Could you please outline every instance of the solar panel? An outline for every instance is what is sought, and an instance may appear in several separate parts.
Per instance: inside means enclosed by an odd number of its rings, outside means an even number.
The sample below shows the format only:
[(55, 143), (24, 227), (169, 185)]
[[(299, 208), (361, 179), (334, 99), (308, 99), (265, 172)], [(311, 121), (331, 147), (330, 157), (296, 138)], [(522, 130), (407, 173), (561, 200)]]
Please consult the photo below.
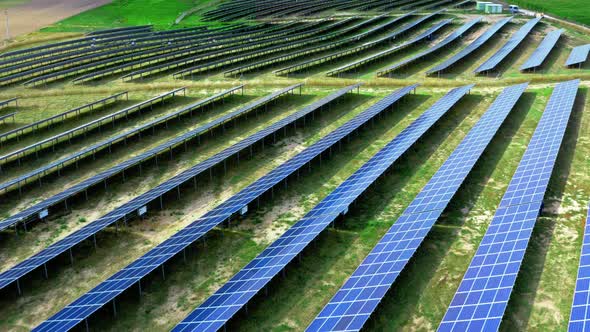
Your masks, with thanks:
[[(338, 58), (356, 53), (390, 41), (422, 24), (433, 17), (443, 12), (444, 11), (438, 11), (428, 15), (422, 16), (416, 20), (409, 23), (389, 34), (376, 40), (368, 42), (358, 46), (342, 51), (337, 52), (289, 66), (272, 72), (278, 75), (286, 73), (295, 72), (307, 68), (318, 65), (327, 61), (331, 61)], [(402, 16), (403, 17), (411, 15), (415, 12), (409, 12)], [(333, 74), (330, 71), (328, 75)]]
[[(157, 63), (166, 62), (164, 66), (173, 59), (184, 57), (205, 52), (207, 52), (205, 58), (210, 57), (222, 51), (231, 53), (250, 48), (253, 45), (268, 44), (278, 40), (282, 40), (293, 31), (297, 31), (308, 28), (310, 25), (292, 24), (282, 25), (283, 29), (276, 28), (270, 29), (262, 36), (256, 36), (256, 38), (230, 38), (235, 40), (230, 42), (226, 41), (221, 41), (216, 37), (212, 43), (199, 43), (195, 45), (194, 41), (189, 40), (185, 43), (168, 48), (171, 52), (166, 53), (128, 62), (115, 66), (110, 66), (105, 69), (92, 72), (75, 78), (72, 82), (76, 83), (88, 81), (117, 73), (133, 70), (140, 72), (136, 69), (146, 66), (152, 66)], [(339, 22), (344, 22), (349, 19), (346, 19)], [(275, 29), (281, 31), (273, 32)], [(193, 46), (188, 48), (185, 46)]]
[(18, 107), (18, 97), (17, 97), (6, 100), (0, 101), (0, 108), (6, 107), (7, 106), (11, 103), (14, 102), (16, 107), (17, 105)]
[(388, 291), (426, 237), (428, 233), (469, 174), (528, 85), (527, 83), (506, 88), (490, 107), (416, 197), (355, 271), (309, 326), (307, 331), (357, 331), (361, 329)]
[(493, 70), (498, 65), (521, 43), (534, 27), (541, 19), (540, 17), (529, 20), (525, 23), (517, 32), (512, 35), (511, 39), (506, 42), (499, 50), (488, 59), (473, 72), (477, 73), (481, 73), (487, 71)]
[(477, 24), (481, 22), (482, 18), (481, 16), (466, 23), (454, 31), (443, 40), (430, 48), (411, 57), (398, 62), (377, 72), (377, 75), (380, 76), (390, 73), (417, 60), (436, 52), (442, 48), (453, 42), (462, 36), (466, 32), (470, 29)]
[[(126, 160), (106, 170), (70, 187), (64, 191), (38, 203), (0, 222), (0, 231), (36, 216), (42, 211), (65, 200), (130, 168), (154, 158), (187, 141), (206, 133), (216, 127), (245, 114), (303, 85), (297, 84), (278, 91), (218, 118), (206, 124), (189, 131), (144, 152)], [(182, 108), (174, 112), (155, 119), (141, 126), (98, 143), (67, 158), (70, 162), (79, 161), (82, 156), (89, 156), (89, 153), (95, 153), (100, 148), (110, 147), (115, 141), (126, 139), (141, 131), (170, 120), (180, 115), (185, 114), (226, 97), (243, 88), (243, 86), (239, 86), (221, 92)], [(66, 162), (62, 159), (47, 166), (24, 175), (0, 185), (0, 190), (7, 190), (11, 187), (31, 179), (35, 176), (47, 175), (49, 169), (53, 166), (62, 165)]]
[(70, 139), (102, 125), (108, 123), (115, 121), (118, 118), (124, 117), (135, 112), (139, 111), (148, 105), (152, 105), (155, 103), (161, 102), (167, 98), (170, 98), (181, 92), (185, 92), (186, 88), (182, 87), (146, 100), (142, 102), (96, 119), (72, 129), (63, 132), (25, 147), (0, 156), (0, 165), (16, 160), (20, 161), (21, 158), (30, 155), (55, 144), (61, 139), (65, 138)]
[(411, 12), (403, 15), (372, 28), (369, 30), (347, 38), (339, 39), (329, 44), (324, 44), (286, 54), (280, 55), (279, 56), (243, 65), (224, 72), (224, 76), (233, 76), (247, 72), (262, 67), (290, 60), (307, 55), (320, 52), (350, 43), (356, 43), (361, 39), (363, 39), (370, 35), (380, 31), (413, 14)]
[(559, 30), (554, 30), (548, 33), (533, 53), (521, 67), (520, 69), (521, 71), (541, 66), (541, 65), (546, 58), (554, 47), (559, 39), (564, 29), (557, 29)]
[(589, 331), (590, 323), (590, 313), (589, 309), (590, 305), (590, 204), (584, 228), (584, 232), (579, 265), (570, 317), (568, 331), (573, 332), (582, 332)]
[(128, 215), (136, 214), (138, 210), (159, 199), (165, 194), (175, 189), (215, 166), (221, 164), (229, 158), (272, 135), (353, 90), (359, 88), (360, 83), (341, 89), (282, 119), (236, 143), (207, 159), (171, 178), (142, 194), (121, 205), (99, 218), (51, 245), (0, 274), (0, 290), (15, 282), (19, 287), (18, 280), (32, 271), (48, 262), (59, 255), (71, 249), (81, 242), (94, 236), (97, 232), (117, 223), (122, 220), (126, 220)]
[(417, 36), (408, 41), (401, 44), (361, 59), (355, 61), (330, 71), (326, 73), (327, 76), (331, 76), (337, 74), (349, 71), (360, 66), (370, 62), (375, 61), (385, 56), (390, 55), (415, 44), (423, 40), (431, 37), (432, 35), (443, 27), (451, 23), (452, 19), (446, 19), (436, 24)]
[(434, 67), (426, 72), (427, 75), (445, 70), (458, 62), (481, 47), (484, 44), (492, 37), (503, 27), (509, 22), (511, 21), (513, 17), (507, 17), (497, 22), (491, 27), (470, 44), (459, 52), (451, 57), (440, 64)]
[[(63, 202), (72, 197), (106, 180), (115, 175), (122, 173), (126, 170), (151, 159), (157, 159), (159, 155), (169, 151), (178, 145), (222, 123), (217, 121), (222, 117), (163, 143), (143, 153), (137, 155), (68, 188), (63, 191), (32, 206), (0, 222), (0, 232), (12, 226), (16, 227), (18, 223), (22, 223), (26, 230), (26, 223), (33, 218), (38, 218), (40, 212), (46, 210), (50, 207)], [(91, 156), (104, 149), (111, 151), (111, 147), (118, 142), (122, 142), (149, 129), (154, 130), (155, 126), (167, 122), (184, 114), (191, 113), (195, 110), (222, 99), (243, 88), (243, 86), (237, 86), (191, 104), (171, 113), (164, 115), (132, 129), (94, 144), (71, 155), (67, 156), (40, 168), (0, 184), (0, 190), (7, 192), (15, 187), (20, 191), (22, 186), (28, 182), (35, 180), (39, 180), (57, 170), (59, 174), (60, 169)], [(237, 115), (232, 111), (229, 115)]]
[(340, 215), (346, 214), (350, 205), (381, 175), (443, 116), (457, 102), (474, 86), (469, 85), (454, 89), (438, 101), (405, 129), (326, 197), (299, 221), (291, 227), (259, 255), (247, 265), (172, 330), (175, 331), (190, 331), (218, 330), (241, 308), (247, 304), (257, 293), (310, 243), (314, 238)]
[(62, 330), (67, 326), (74, 326), (103, 306), (174, 256), (180, 253), (187, 247), (201, 238), (211, 230), (242, 210), (272, 188), (283, 181), (339, 142), (384, 111), (404, 96), (411, 92), (418, 85), (413, 85), (397, 91), (373, 105), (346, 123), (322, 138), (317, 142), (268, 173), (169, 238), (129, 265), (106, 280), (40, 325), (38, 329), (58, 328)]
[(12, 118), (14, 121), (14, 117), (16, 114), (16, 112), (12, 112), (14, 113), (10, 113), (5, 115), (0, 116), (0, 121), (4, 123), (5, 123), (7, 119)]
[(159, 72), (192, 64), (196, 62), (202, 61), (235, 53), (243, 53), (250, 50), (257, 49), (261, 49), (261, 51), (268, 51), (271, 49), (278, 49), (286, 46), (284, 43), (290, 41), (287, 45), (292, 45), (301, 44), (301, 39), (313, 37), (309, 39), (318, 39), (314, 36), (320, 34), (326, 29), (322, 28), (317, 28), (309, 29), (312, 27), (316, 27), (319, 23), (301, 26), (293, 29), (300, 32), (283, 35), (267, 40), (254, 42), (240, 45), (219, 51), (215, 51), (203, 54), (187, 57), (182, 56), (180, 59), (173, 61), (166, 60), (167, 62), (132, 72), (121, 78), (129, 80), (146, 76)]
[(327, 34), (323, 34), (313, 37), (286, 44), (280, 44), (276, 46), (265, 49), (258, 49), (251, 52), (241, 53), (232, 57), (225, 57), (220, 59), (195, 66), (174, 73), (173, 76), (176, 78), (182, 77), (196, 73), (208, 71), (212, 69), (254, 58), (257, 58), (265, 55), (300, 47), (335, 39), (335, 41), (327, 45), (320, 45), (309, 49), (319, 49), (318, 51), (334, 47), (358, 40), (375, 31), (376, 27), (364, 32), (348, 38), (337, 38), (346, 34), (359, 29), (377, 20), (382, 18), (383, 15), (380, 16), (371, 18), (358, 23), (350, 27)]
[(82, 110), (86, 109), (91, 110), (98, 105), (104, 105), (110, 102), (113, 102), (124, 96), (128, 99), (128, 92), (124, 91), (110, 96), (67, 111), (26, 125), (9, 131), (2, 134), (0, 134), (0, 146), (5, 141), (13, 137), (19, 138), (23, 133), (36, 131), (40, 128), (65, 120), (69, 114), (79, 115)]
[(154, 27), (151, 25), (138, 25), (140, 26), (123, 27), (106, 29), (102, 29), (96, 30), (86, 33), (86, 35), (90, 36), (95, 35), (101, 35), (108, 34), (116, 32), (127, 31), (127, 32), (141, 30), (150, 30)]
[(576, 46), (578, 47), (573, 48), (571, 53), (566, 61), (566, 66), (572, 66), (577, 64), (577, 65), (581, 66), (582, 64), (583, 63), (587, 61), (588, 55), (590, 51), (590, 44), (585, 44), (587, 45)]
[[(97, 59), (92, 55), (67, 60), (45, 66), (42, 71), (38, 68), (6, 76), (0, 78), (0, 84), (8, 84), (29, 77), (35, 77), (24, 83), (26, 85), (33, 85), (71, 76), (80, 73), (133, 61), (137, 59), (142, 59), (149, 64), (156, 60), (156, 62), (168, 61), (206, 51), (210, 51), (215, 46), (223, 46), (225, 43), (210, 43), (210, 40), (195, 44), (194, 36), (174, 40), (174, 42), (182, 41), (185, 43), (177, 44), (173, 43), (170, 45), (160, 42), (148, 45), (138, 45), (136, 50), (134, 45), (128, 46), (125, 52), (116, 49), (113, 55), (107, 51), (105, 55)], [(239, 50), (257, 47), (284, 42), (286, 29), (275, 33), (262, 36), (256, 41), (241, 38)], [(321, 22), (299, 24), (295, 26), (290, 31), (308, 30), (312, 27), (320, 25)], [(318, 34), (318, 29), (293, 35), (287, 34), (287, 38), (302, 38), (310, 34)], [(82, 65), (80, 60), (85, 60)], [(146, 50), (147, 46), (152, 47)], [(90, 63), (86, 62), (95, 59)], [(262, 38), (265, 42), (261, 43)]]
[(518, 274), (532, 231), (541, 208), (544, 197), (570, 116), (580, 80), (574, 80), (557, 84), (551, 96), (539, 123), (513, 177), (487, 230), (437, 331), (494, 331), (498, 330)]

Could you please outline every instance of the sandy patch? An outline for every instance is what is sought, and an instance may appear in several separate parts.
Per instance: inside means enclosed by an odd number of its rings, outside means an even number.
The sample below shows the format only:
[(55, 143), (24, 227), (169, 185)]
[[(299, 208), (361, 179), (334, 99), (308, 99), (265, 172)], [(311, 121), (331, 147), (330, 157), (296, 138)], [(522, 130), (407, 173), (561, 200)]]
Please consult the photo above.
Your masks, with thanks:
[[(7, 9), (9, 25), (9, 32), (10, 38), (33, 32), (64, 19), (77, 14), (103, 5), (111, 2), (111, 0), (31, 0), (24, 4)], [(3, 40), (6, 35), (6, 19), (3, 11), (0, 16), (0, 35)]]

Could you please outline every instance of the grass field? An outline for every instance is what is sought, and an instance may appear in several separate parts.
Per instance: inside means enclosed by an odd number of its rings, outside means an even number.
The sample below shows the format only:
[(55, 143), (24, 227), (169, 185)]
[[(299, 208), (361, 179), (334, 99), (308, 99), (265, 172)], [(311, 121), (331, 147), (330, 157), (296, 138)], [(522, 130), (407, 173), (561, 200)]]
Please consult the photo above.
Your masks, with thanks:
[[(540, 119), (555, 82), (578, 77), (583, 80), (556, 167), (502, 326), (502, 331), (566, 331), (573, 293), (587, 204), (590, 199), (590, 149), (590, 68), (566, 69), (562, 65), (573, 46), (590, 42), (590, 37), (570, 26), (547, 62), (536, 73), (521, 73), (518, 69), (548, 31), (562, 27), (556, 23), (543, 22), (503, 65), (498, 76), (474, 76), (471, 71), (484, 59), (496, 52), (525, 20), (517, 18), (472, 57), (440, 78), (423, 76), (425, 71), (476, 39), (500, 16), (492, 16), (449, 48), (410, 67), (393, 78), (376, 78), (376, 71), (434, 45), (461, 24), (475, 16), (472, 11), (447, 13), (457, 19), (434, 40), (391, 56), (339, 78), (324, 76), (328, 70), (401, 43), (404, 39), (289, 77), (275, 77), (271, 71), (291, 62), (262, 69), (239, 78), (224, 78), (220, 69), (192, 79), (174, 80), (168, 73), (124, 84), (114, 77), (79, 86), (64, 80), (33, 89), (16, 86), (0, 90), (0, 100), (20, 95), (19, 108), (0, 109), (0, 115), (17, 110), (16, 124), (0, 125), (0, 133), (126, 89), (130, 98), (1, 147), (1, 152), (14, 150), (176, 87), (187, 86), (189, 93), (101, 131), (59, 146), (55, 152), (45, 151), (21, 166), (2, 168), (0, 183), (84, 147), (240, 83), (246, 84), (244, 95), (235, 95), (196, 115), (171, 121), (167, 127), (114, 147), (112, 152), (43, 180), (43, 185), (26, 187), (22, 195), (0, 195), (0, 218), (6, 217), (118, 163), (283, 87), (299, 82), (306, 83), (302, 95), (284, 96), (257, 115), (236, 122), (222, 133), (155, 163), (146, 163), (141, 175), (133, 171), (109, 181), (108, 189), (94, 188), (87, 199), (72, 199), (69, 211), (61, 210), (17, 237), (13, 232), (0, 232), (0, 272), (133, 198), (251, 134), (350, 83), (363, 82), (359, 95), (352, 94), (279, 140), (237, 164), (230, 163), (227, 173), (216, 172), (211, 180), (200, 184), (199, 190), (184, 188), (180, 198), (167, 197), (162, 211), (151, 211), (145, 219), (130, 221), (128, 227), (100, 232), (96, 251), (88, 242), (76, 248), (73, 266), (67, 258), (52, 264), (47, 281), (40, 274), (23, 281), (24, 294), (0, 297), (0, 331), (28, 331), (198, 217), (401, 86), (420, 82), (417, 94), (409, 96), (400, 107), (353, 137), (299, 178), (228, 227), (219, 227), (188, 251), (187, 263), (177, 259), (167, 265), (165, 281), (157, 274), (142, 281), (142, 298), (133, 290), (117, 299), (118, 316), (105, 309), (89, 321), (91, 329), (105, 331), (168, 331), (306, 213), (452, 87), (475, 82), (476, 87), (393, 166), (390, 172), (364, 195), (341, 222), (321, 234), (317, 242), (268, 287), (268, 295), (259, 296), (228, 325), (228, 331), (300, 331), (306, 327), (462, 140), (505, 86), (519, 82), (532, 82), (453, 200), (366, 326), (367, 331), (433, 331), (438, 326), (490, 221)], [(32, 44), (48, 42), (42, 38), (53, 33), (139, 24), (153, 24), (159, 29), (168, 29), (181, 12), (197, 8), (181, 25), (201, 24), (199, 14), (206, 1), (115, 0), (112, 4), (69, 18), (39, 33), (22, 38)], [(561, 6), (562, 0), (543, 4)], [(435, 25), (443, 16), (423, 27)], [(387, 32), (371, 37), (376, 40)]]
[(532, 0), (512, 0), (509, 4), (515, 4), (538, 12), (542, 12), (560, 17), (569, 20), (581, 23), (590, 26), (590, 9), (586, 0), (552, 0), (548, 1)]
[(206, 5), (208, 9), (212, 5), (217, 1), (207, 0), (114, 0), (109, 4), (87, 11), (64, 20), (42, 30), (46, 32), (69, 32), (88, 31), (107, 28), (150, 24), (154, 25), (154, 29), (163, 30), (188, 26), (202, 25), (202, 23), (198, 14), (193, 14), (182, 20), (180, 24), (175, 25), (175, 20), (183, 13), (192, 9), (198, 9)]

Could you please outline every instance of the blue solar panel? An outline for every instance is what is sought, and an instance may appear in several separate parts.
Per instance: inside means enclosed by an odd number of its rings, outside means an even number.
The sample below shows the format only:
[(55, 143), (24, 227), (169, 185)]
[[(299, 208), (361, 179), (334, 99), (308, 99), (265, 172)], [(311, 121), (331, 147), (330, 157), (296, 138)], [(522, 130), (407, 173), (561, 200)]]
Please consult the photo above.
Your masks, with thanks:
[(360, 330), (416, 251), (476, 163), (528, 85), (525, 83), (505, 89), (446, 161), (407, 208), (351, 276), (309, 326), (307, 331), (356, 331)]
[[(372, 41), (364, 43), (358, 46), (348, 49), (298, 63), (293, 65), (282, 68), (273, 72), (277, 75), (298, 71), (307, 68), (318, 65), (327, 61), (331, 61), (338, 58), (352, 54), (356, 52), (360, 52), (370, 48), (392, 40), (427, 21), (436, 15), (440, 14), (443, 11), (439, 11), (423, 16), (409, 23), (389, 34)], [(410, 12), (399, 18), (407, 17), (415, 12)], [(332, 71), (327, 73), (328, 76), (338, 73), (334, 71)]]
[(466, 32), (481, 21), (483, 17), (479, 17), (466, 23), (454, 31), (443, 40), (430, 48), (411, 57), (398, 62), (377, 72), (377, 75), (380, 76), (387, 74), (416, 61), (416, 60), (420, 59), (437, 51), (458, 39)]
[(451, 90), (448, 94), (438, 101), (405, 129), (318, 204), (299, 221), (289, 229), (209, 298), (175, 327), (174, 331), (215, 331), (221, 328), (237, 311), (248, 303), (251, 299), (255, 295), (331, 223), (340, 215), (346, 214), (350, 205), (382, 174), (444, 115), (474, 86), (470, 85)]
[(576, 46), (578, 47), (573, 48), (571, 53), (566, 61), (566, 66), (570, 66), (575, 65), (577, 64), (581, 66), (581, 64), (587, 61), (588, 55), (590, 51), (590, 44), (585, 44), (587, 45)]
[[(220, 60), (211, 61), (173, 73), (173, 77), (177, 78), (187, 76), (193, 73), (204, 71), (240, 61), (247, 58), (249, 59), (286, 50), (318, 43), (330, 40), (336, 39), (348, 33), (359, 29), (377, 20), (381, 19), (384, 15), (379, 16), (364, 20), (350, 27), (338, 31), (325, 34), (319, 34), (319, 31), (328, 30), (321, 28), (314, 33), (303, 33), (290, 35), (283, 43), (268, 47), (262, 48), (258, 45), (249, 48), (256, 50), (248, 52), (238, 52), (238, 55), (231, 57), (221, 57), (215, 56)], [(194, 58), (182, 59), (171, 63), (174, 67), (178, 67), (179, 63), (181, 66), (204, 60), (202, 56)], [(147, 68), (147, 69), (123, 76), (123, 78), (132, 78), (143, 72), (147, 72), (154, 69)], [(169, 66), (168, 64), (163, 64), (162, 67)], [(369, 34), (372, 30), (365, 32)], [(353, 38), (349, 37), (346, 40)]]
[(442, 71), (450, 67), (458, 62), (467, 56), (475, 51), (489, 40), (493, 36), (503, 27), (509, 22), (511, 21), (513, 17), (507, 17), (497, 22), (469, 45), (465, 48), (453, 56), (442, 63), (427, 71), (426, 73), (429, 74)]
[(240, 211), (290, 175), (296, 172), (322, 153), (333, 146), (392, 105), (418, 86), (413, 85), (401, 89), (383, 99), (337, 129), (327, 135), (289, 160), (268, 173), (192, 223), (111, 277), (40, 325), (38, 330), (45, 330), (56, 329), (63, 330), (68, 327), (74, 326), (146, 276), (175, 255), (180, 253), (187, 247), (201, 238), (208, 232)]
[(579, 79), (558, 84), (554, 90), (530, 142), (487, 230), (439, 327), (438, 331), (494, 331), (498, 330), (518, 274), (532, 231), (541, 208), (544, 197), (570, 116), (579, 84)]
[(63, 253), (69, 250), (81, 242), (92, 237), (98, 232), (122, 220), (126, 220), (128, 215), (135, 214), (142, 208), (197, 176), (222, 163), (239, 152), (251, 146), (313, 112), (353, 90), (358, 88), (361, 84), (355, 84), (339, 90), (284, 118), (238, 142), (183, 172), (165, 181), (159, 185), (136, 197), (81, 228), (0, 274), (0, 289), (2, 289)]
[(401, 44), (385, 50), (379, 52), (340, 67), (330, 71), (326, 73), (327, 76), (331, 76), (337, 74), (349, 71), (352, 69), (364, 64), (377, 60), (385, 56), (390, 55), (401, 50), (411, 46), (425, 39), (429, 38), (436, 32), (445, 26), (452, 22), (452, 19), (446, 19), (436, 24), (417, 36), (408, 41)]
[(568, 329), (569, 332), (585, 332), (590, 331), (590, 246), (590, 204), (584, 229), (584, 233), (579, 266), (570, 317)]
[(540, 66), (549, 54), (556, 44), (560, 37), (563, 31), (562, 29), (557, 29), (559, 30), (554, 30), (548, 33), (533, 53), (521, 67), (520, 70), (525, 70), (533, 68)]
[(511, 39), (506, 42), (500, 49), (481, 65), (473, 72), (478, 73), (487, 71), (492, 70), (498, 65), (520, 44), (526, 37), (534, 27), (541, 19), (540, 16), (539, 18), (535, 18), (528, 21), (514, 34), (512, 35)]

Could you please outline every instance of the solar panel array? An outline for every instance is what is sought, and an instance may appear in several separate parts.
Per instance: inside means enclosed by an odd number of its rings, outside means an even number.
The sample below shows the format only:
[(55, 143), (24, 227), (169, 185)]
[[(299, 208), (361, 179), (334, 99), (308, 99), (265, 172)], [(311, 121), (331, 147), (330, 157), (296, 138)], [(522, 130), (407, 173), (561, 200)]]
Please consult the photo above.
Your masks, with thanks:
[(278, 184), (339, 142), (366, 123), (387, 109), (404, 96), (411, 92), (418, 85), (413, 85), (399, 90), (380, 101), (321, 139), (292, 158), (268, 173), (169, 238), (129, 265), (69, 305), (39, 326), (39, 329), (58, 328), (62, 330), (77, 324), (153, 271), (170, 259), (201, 238), (215, 227), (227, 220), (233, 215), (239, 212)]
[(540, 17), (529, 20), (525, 23), (502, 47), (481, 65), (473, 72), (480, 73), (492, 70), (494, 69), (527, 37), (530, 32), (534, 27), (541, 19)]
[[(155, 62), (167, 61), (221, 48), (227, 48), (232, 49), (236, 47), (243, 51), (245, 47), (263, 47), (271, 44), (284, 43), (285, 39), (300, 38), (319, 33), (324, 30), (322, 28), (311, 30), (312, 28), (324, 23), (324, 21), (310, 23), (296, 24), (288, 24), (292, 29), (280, 29), (280, 27), (287, 28), (283, 25), (278, 26), (263, 27), (256, 31), (240, 35), (240, 33), (222, 35), (214, 34), (209, 37), (204, 38), (202, 34), (190, 34), (182, 38), (178, 35), (173, 38), (161, 38), (155, 42), (135, 44), (140, 40), (134, 40), (130, 43), (126, 41), (117, 45), (114, 49), (108, 48), (102, 52), (95, 53), (96, 48), (92, 47), (89, 55), (83, 49), (80, 57), (61, 59), (44, 64), (45, 59), (37, 59), (33, 63), (39, 63), (43, 66), (0, 77), (0, 84), (9, 84), (27, 79), (30, 79), (23, 84), (31, 86), (109, 67), (116, 66), (111, 70), (120, 70), (121, 64), (127, 64), (133, 68), (139, 64), (151, 65)], [(300, 32), (297, 34), (289, 34), (290, 30)], [(217, 37), (223, 40), (221, 42), (217, 41)]]
[(347, 213), (349, 205), (354, 201), (428, 130), (474, 86), (470, 85), (454, 89), (438, 101), (398, 135), (318, 204), (299, 221), (289, 229), (259, 255), (247, 265), (172, 330), (175, 331), (215, 331), (221, 328), (236, 312), (247, 304), (259, 291), (306, 247), (314, 238), (340, 215)]
[(580, 260), (576, 282), (568, 329), (571, 332), (583, 332), (590, 331), (590, 206), (589, 204), (586, 221), (584, 227), (583, 241), (581, 251)]
[[(308, 29), (320, 23), (315, 23), (311, 24), (287, 24), (272, 28), (266, 29), (266, 33), (261, 36), (253, 36), (250, 34), (240, 37), (239, 34), (233, 34), (224, 38), (216, 38), (210, 42), (206, 43), (195, 43), (190, 40), (185, 43), (177, 44), (170, 47), (165, 47), (166, 51), (161, 54), (148, 57), (133, 61), (127, 61), (119, 65), (109, 67), (76, 77), (72, 82), (77, 83), (89, 81), (117, 73), (126, 72), (133, 70), (140, 73), (138, 69), (146, 66), (158, 68), (157, 64), (165, 67), (166, 63), (176, 59), (192, 56), (197, 57), (199, 53), (203, 57), (208, 58), (218, 54), (228, 54), (246, 50), (255, 47), (260, 47), (274, 44), (285, 41), (285, 37), (299, 31), (303, 31), (307, 30), (306, 34), (314, 34), (318, 33)], [(344, 23), (350, 19), (338, 21)]]
[(386, 22), (372, 28), (357, 35), (337, 40), (331, 43), (301, 50), (287, 54), (281, 55), (273, 58), (267, 59), (237, 67), (224, 72), (224, 76), (227, 76), (241, 74), (262, 67), (282, 62), (307, 55), (320, 52), (350, 43), (355, 43), (362, 39), (366, 38), (370, 35), (378, 32), (412, 15), (413, 12), (396, 17), (392, 20)]
[(567, 60), (566, 61), (566, 66), (580, 65), (581, 67), (582, 63), (583, 63), (587, 61), (588, 55), (590, 52), (590, 44), (588, 44), (579, 46), (573, 48)]
[(79, 115), (82, 110), (86, 109), (91, 110), (98, 105), (105, 105), (111, 102), (116, 102), (119, 98), (125, 96), (128, 100), (128, 92), (124, 91), (101, 99), (67, 111), (26, 125), (9, 131), (4, 133), (0, 134), (0, 146), (5, 141), (13, 137), (19, 138), (21, 136), (26, 132), (32, 132), (38, 130), (38, 129), (65, 120), (69, 114)]
[(481, 16), (466, 23), (454, 31), (443, 40), (430, 48), (411, 57), (398, 62), (392, 65), (378, 71), (376, 75), (381, 76), (390, 73), (417, 60), (429, 55), (437, 51), (453, 42), (462, 36), (466, 32), (470, 29), (477, 24), (481, 22), (482, 18)]
[[(218, 126), (242, 116), (295, 89), (300, 88), (303, 84), (296, 84), (273, 93), (257, 100), (212, 121), (173, 138), (145, 152), (132, 157), (96, 175), (70, 187), (64, 191), (34, 205), (0, 222), (0, 231), (36, 216), (40, 212), (86, 190), (90, 187), (105, 181), (113, 176), (167, 152), (173, 148), (208, 132)], [(131, 132), (151, 127), (154, 125), (205, 106), (232, 94), (236, 91), (243, 89), (242, 85), (221, 92), (182, 108), (175, 112), (153, 120), (139, 128), (135, 128)], [(40, 173), (46, 174), (48, 166), (27, 174), (0, 185), (0, 190), (6, 190), (11, 186), (18, 185)], [(116, 138), (128, 137), (130, 133), (126, 132), (108, 140), (109, 144)], [(94, 150), (86, 150), (87, 153)], [(57, 161), (62, 163), (65, 161)]]
[(31, 85), (36, 82), (46, 82), (55, 77), (65, 77), (70, 73), (75, 73), (127, 61), (131, 61), (138, 58), (145, 60), (150, 59), (157, 55), (164, 55), (172, 53), (188, 52), (193, 49), (201, 47), (209, 42), (208, 40), (200, 40), (201, 34), (185, 34), (185, 37), (166, 38), (147, 43), (139, 43), (140, 39), (131, 41), (125, 40), (114, 44), (96, 45), (86, 48), (70, 47), (71, 51), (56, 54), (55, 50), (49, 50), (41, 53), (48, 55), (41, 58), (42, 54), (36, 53), (14, 59), (4, 61), (4, 63), (17, 63), (4, 68), (0, 81), (3, 85), (21, 81), (28, 78)]
[(125, 27), (113, 28), (96, 30), (86, 33), (87, 36), (92, 36), (108, 34), (116, 33), (125, 31), (126, 32), (136, 32), (139, 30), (152, 30), (153, 25), (139, 25), (137, 26)]
[(0, 274), (0, 290), (15, 282), (22, 277), (56, 257), (72, 248), (83, 241), (92, 237), (98, 232), (122, 220), (126, 220), (127, 216), (134, 214), (140, 209), (157, 200), (170, 191), (174, 190), (188, 181), (209, 170), (213, 167), (222, 163), (241, 151), (248, 148), (292, 124), (349, 92), (357, 88), (362, 84), (356, 84), (341, 89), (278, 121), (250, 136), (236, 143), (198, 164), (165, 181), (157, 186), (123, 204), (99, 218), (35, 254), (5, 271)]
[(558, 29), (552, 31), (548, 33), (533, 53), (521, 67), (520, 70), (527, 70), (532, 68), (539, 67), (545, 60), (549, 54), (556, 44), (560, 37), (563, 32), (563, 29)]
[(360, 66), (370, 62), (375, 61), (385, 56), (387, 56), (406, 48), (411, 46), (423, 40), (431, 37), (432, 35), (443, 27), (451, 23), (452, 19), (446, 19), (436, 24), (417, 36), (408, 41), (401, 44), (361, 59), (355, 61), (330, 71), (325, 75), (330, 76), (337, 74), (349, 71)]
[(534, 226), (542, 205), (544, 197), (572, 110), (580, 80), (574, 80), (557, 84), (551, 96), (529, 144), (489, 226), (438, 329), (439, 332), (450, 331), (497, 331), (500, 325), (520, 268)]
[[(262, 54), (267, 54), (272, 51), (283, 50), (296, 47), (311, 41), (315, 41), (322, 40), (322, 36), (316, 36), (327, 30), (330, 30), (332, 25), (325, 27), (315, 27), (324, 22), (319, 22), (299, 28), (300, 32), (283, 35), (267, 40), (243, 44), (225, 49), (212, 51), (207, 53), (186, 57), (183, 55), (180, 59), (173, 61), (166, 60), (166, 62), (135, 71), (123, 76), (122, 79), (127, 80), (144, 77), (159, 72), (189, 65), (197, 62), (224, 56), (225, 58), (230, 54), (244, 54), (248, 51), (257, 50)], [(256, 53), (248, 52), (251, 55)]]
[[(331, 54), (323, 56), (318, 58), (307, 60), (303, 62), (282, 68), (273, 72), (277, 75), (294, 72), (307, 68), (342, 57), (360, 52), (373, 47), (390, 41), (422, 24), (437, 15), (443, 12), (442, 10), (423, 16), (409, 23), (389, 34), (376, 40), (364, 43), (364, 44)], [(404, 18), (413, 14), (415, 12), (410, 12), (403, 15)]]
[(529, 84), (525, 83), (507, 88), (499, 95), (490, 107), (416, 197), (355, 271), (309, 326), (307, 331), (357, 331), (361, 329), (386, 294), (408, 262), (413, 256), (449, 203), (471, 171)]
[(514, 18), (512, 17), (508, 17), (498, 21), (481, 35), (466, 47), (456, 54), (451, 57), (440, 64), (434, 67), (426, 72), (427, 75), (442, 71), (452, 66), (464, 58), (478, 49), (484, 44), (492, 37), (503, 27)]
[[(307, 39), (300, 40), (295, 43), (278, 45), (267, 49), (257, 50), (246, 53), (240, 53), (233, 57), (228, 57), (202, 64), (176, 72), (172, 75), (177, 78), (201, 72), (208, 71), (212, 69), (254, 58), (258, 58), (266, 54), (271, 54), (280, 51), (311, 45), (330, 40), (336, 40), (326, 45), (319, 45), (317, 52), (358, 40), (381, 29), (383, 25), (376, 26), (366, 31), (351, 37), (342, 38), (345, 34), (355, 31), (384, 17), (384, 15), (380, 15), (360, 22), (350, 27), (327, 34), (325, 34)], [(301, 51), (303, 55), (308, 54), (310, 50), (315, 48), (311, 48)], [(259, 64), (252, 64), (253, 68), (257, 68)], [(242, 69), (248, 69), (252, 66), (248, 65)], [(395, 18), (393, 22), (397, 21), (400, 18)], [(267, 60), (260, 62), (264, 64)], [(271, 60), (276, 62), (276, 58)], [(291, 59), (294, 56), (290, 55)]]
[(157, 96), (115, 112), (96, 119), (72, 129), (42, 140), (30, 145), (8, 153), (0, 157), (0, 165), (17, 160), (20, 162), (20, 159), (24, 157), (56, 144), (61, 140), (69, 139), (81, 135), (106, 123), (110, 123), (121, 117), (126, 117), (130, 114), (137, 112), (149, 105), (150, 106), (156, 103), (162, 102), (168, 98), (172, 98), (177, 94), (181, 92), (185, 93), (186, 87), (181, 87)]

